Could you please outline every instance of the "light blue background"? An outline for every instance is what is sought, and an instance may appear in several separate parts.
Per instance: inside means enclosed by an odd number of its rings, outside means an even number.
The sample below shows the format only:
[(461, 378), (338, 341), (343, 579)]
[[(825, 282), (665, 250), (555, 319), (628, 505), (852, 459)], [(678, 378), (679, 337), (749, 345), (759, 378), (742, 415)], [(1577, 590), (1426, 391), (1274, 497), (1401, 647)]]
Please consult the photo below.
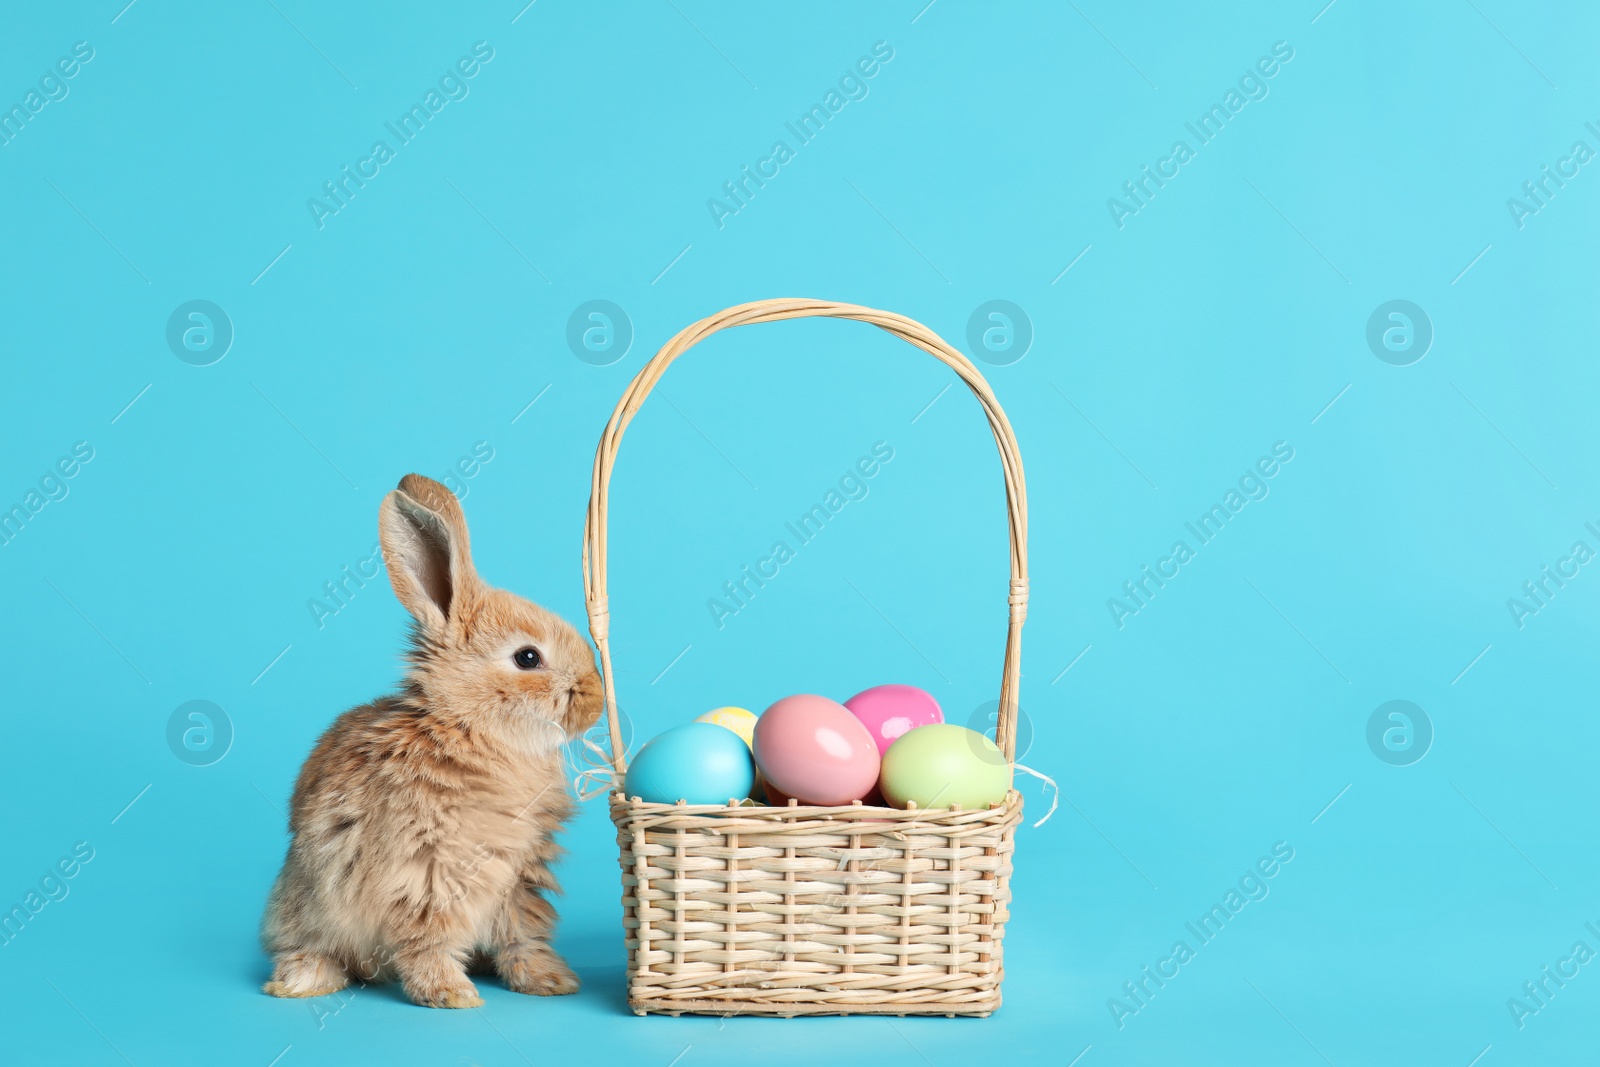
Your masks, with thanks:
[[(1600, 120), (1600, 15), (1585, 4), (1307, 2), (1204, 5), (757, 4), (501, 2), (436, 7), (113, 0), (12, 11), (0, 41), (0, 102), (10, 105), (80, 39), (96, 56), (0, 155), (7, 222), (1, 264), (0, 504), (10, 507), (80, 439), (96, 456), (0, 553), (6, 747), (0, 904), (9, 909), (79, 840), (96, 855), (0, 954), (7, 1063), (757, 1064), (1198, 1063), (1498, 1065), (1593, 1058), (1600, 968), (1591, 963), (1519, 1030), (1506, 1003), (1600, 924), (1594, 685), (1600, 578), (1586, 568), (1520, 630), (1505, 603), (1600, 520), (1594, 354), (1600, 178), (1590, 164), (1519, 230), (1505, 203)], [(332, 717), (394, 684), (404, 616), (380, 578), (319, 630), (306, 601), (373, 549), (377, 501), (408, 470), (441, 476), (479, 440), (495, 449), (464, 501), (484, 575), (580, 621), (579, 550), (593, 447), (626, 381), (674, 331), (731, 303), (789, 294), (845, 300), (904, 312), (963, 346), (970, 311), (997, 297), (1027, 310), (1036, 338), (1020, 363), (986, 369), (1016, 428), (1029, 473), (1033, 591), (1021, 696), (1036, 737), (1024, 761), (1061, 784), (1055, 818), (1019, 832), (1004, 1007), (990, 1020), (636, 1019), (624, 1010), (615, 838), (598, 799), (569, 830), (560, 945), (586, 983), (577, 997), (535, 1001), (483, 979), (481, 1012), (424, 1012), (382, 987), (316, 1008), (266, 997), (255, 926), (286, 841), (283, 809), (299, 763)], [(975, 404), (936, 362), (862, 325), (810, 322), (723, 333), (673, 368), (624, 443), (613, 492), (612, 614), (621, 699), (642, 738), (712, 706), (902, 680), (928, 686), (956, 719), (997, 695), (1006, 594), (1003, 499), (995, 453)], [(880, 439), (896, 456), (813, 544), (720, 631), (705, 604)], [(1105, 605), (1279, 440), (1295, 459), (1122, 630)], [(481, 39), (495, 59), (320, 231), (305, 204)], [(1280, 40), (1294, 60), (1122, 230), (1105, 205)], [(895, 58), (721, 230), (705, 204), (881, 40)], [(1280, 840), (1295, 859), (1121, 1029), (1107, 1005)], [(225, 307), (236, 333), (225, 359), (194, 368), (166, 348), (168, 314), (197, 297)], [(636, 341), (612, 367), (580, 362), (564, 341), (568, 314), (591, 298), (625, 307)], [(1396, 368), (1366, 347), (1367, 316), (1391, 298), (1419, 303), (1436, 333), (1424, 360)], [(193, 768), (167, 749), (167, 717), (192, 698), (224, 707), (236, 736), (221, 762)], [(1421, 762), (1391, 767), (1366, 746), (1367, 717), (1392, 698), (1421, 705), (1436, 734)], [(1030, 821), (1046, 811), (1049, 790), (1023, 778)]]

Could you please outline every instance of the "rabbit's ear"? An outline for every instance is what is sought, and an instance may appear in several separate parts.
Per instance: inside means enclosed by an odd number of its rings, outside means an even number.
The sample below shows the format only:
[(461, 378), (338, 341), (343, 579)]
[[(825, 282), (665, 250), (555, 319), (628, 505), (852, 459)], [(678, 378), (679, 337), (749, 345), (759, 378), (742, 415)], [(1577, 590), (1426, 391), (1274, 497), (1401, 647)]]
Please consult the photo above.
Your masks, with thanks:
[(444, 485), (419, 475), (407, 474), (398, 489), (387, 494), (380, 508), (380, 539), (391, 583), (398, 598), (423, 627), (436, 632), (443, 629), (454, 608), (460, 610), (460, 596), (477, 578), (471, 559), (466, 523), (457, 499)]

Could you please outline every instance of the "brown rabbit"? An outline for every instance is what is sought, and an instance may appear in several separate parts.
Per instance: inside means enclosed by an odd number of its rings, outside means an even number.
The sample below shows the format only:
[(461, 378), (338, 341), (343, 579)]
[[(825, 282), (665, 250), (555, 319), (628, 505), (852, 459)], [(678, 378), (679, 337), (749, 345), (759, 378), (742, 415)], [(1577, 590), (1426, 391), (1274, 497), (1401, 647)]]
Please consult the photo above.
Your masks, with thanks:
[(262, 939), (276, 966), (263, 991), (282, 997), (314, 997), (341, 989), (352, 979), (400, 978), (407, 996), (418, 1005), (465, 1008), (483, 1003), (463, 965), (488, 956), (510, 990), (537, 995), (572, 994), (579, 981), (548, 943), (556, 915), (544, 893), (559, 890), (549, 866), (560, 853), (553, 836), (572, 811), (562, 772), (561, 744), (597, 721), (602, 693), (592, 651), (571, 625), (537, 605), (485, 584), (474, 571), (464, 516), (454, 494), (437, 482), (409, 473), (380, 505), (380, 538), (393, 589), (414, 618), (408, 673), (399, 693), (345, 713), (324, 733), (300, 772), (291, 803), (289, 851), (266, 907)]

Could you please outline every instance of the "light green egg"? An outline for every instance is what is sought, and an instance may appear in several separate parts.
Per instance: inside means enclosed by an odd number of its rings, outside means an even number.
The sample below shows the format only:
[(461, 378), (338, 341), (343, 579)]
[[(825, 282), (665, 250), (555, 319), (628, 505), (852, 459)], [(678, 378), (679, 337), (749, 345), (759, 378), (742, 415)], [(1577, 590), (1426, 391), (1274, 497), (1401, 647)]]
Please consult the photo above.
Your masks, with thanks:
[(933, 724), (914, 728), (895, 740), (883, 757), (880, 780), (881, 790), (891, 806), (904, 809), (914, 802), (918, 808), (949, 808), (980, 809), (1003, 802), (1012, 783), (1012, 769), (1003, 754), (987, 736), (955, 724)]

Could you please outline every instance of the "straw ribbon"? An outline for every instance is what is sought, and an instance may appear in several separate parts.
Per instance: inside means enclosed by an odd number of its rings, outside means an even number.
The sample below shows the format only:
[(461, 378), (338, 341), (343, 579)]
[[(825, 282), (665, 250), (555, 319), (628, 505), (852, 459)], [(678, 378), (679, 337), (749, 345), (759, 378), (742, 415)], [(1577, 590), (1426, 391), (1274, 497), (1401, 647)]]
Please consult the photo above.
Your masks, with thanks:
[(588, 611), (591, 633), (597, 644), (606, 639), (609, 629), (609, 597), (603, 594), (596, 597), (588, 603)]
[(617, 774), (605, 749), (585, 735), (576, 739), (581, 743), (584, 768), (580, 766), (576, 759), (570, 760), (570, 766), (576, 773), (572, 782), (574, 791), (582, 802), (622, 788), (621, 776)]
[(1020, 623), (1026, 615), (1029, 588), (1029, 584), (1026, 578), (1010, 580), (1008, 602), (1010, 606), (1010, 615)]
[(1013, 768), (1024, 772), (1040, 780), (1050, 787), (1052, 791), (1052, 801), (1049, 809), (1043, 817), (1031, 825), (1035, 828), (1042, 826), (1056, 811), (1059, 801), (1059, 787), (1053, 778), (1018, 763), (1012, 763)]

